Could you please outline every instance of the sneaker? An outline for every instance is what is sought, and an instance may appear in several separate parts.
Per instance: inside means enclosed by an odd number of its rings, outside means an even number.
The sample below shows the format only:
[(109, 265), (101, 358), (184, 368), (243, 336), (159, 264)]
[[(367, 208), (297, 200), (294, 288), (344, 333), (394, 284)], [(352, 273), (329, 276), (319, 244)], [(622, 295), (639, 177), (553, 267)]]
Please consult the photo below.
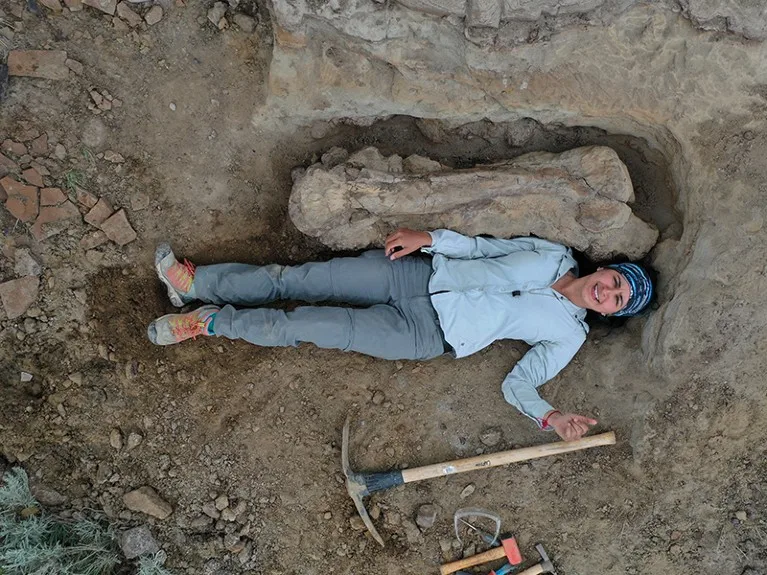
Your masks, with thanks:
[(162, 243), (157, 246), (155, 254), (155, 266), (159, 279), (166, 285), (170, 302), (177, 307), (182, 307), (195, 299), (193, 292), (193, 282), (195, 271), (195, 265), (185, 259), (183, 263), (177, 261), (171, 247), (168, 243)]
[(172, 345), (188, 339), (203, 335), (212, 335), (209, 329), (209, 325), (220, 308), (216, 306), (207, 305), (185, 314), (169, 314), (156, 319), (147, 327), (147, 333), (151, 342), (157, 345)]

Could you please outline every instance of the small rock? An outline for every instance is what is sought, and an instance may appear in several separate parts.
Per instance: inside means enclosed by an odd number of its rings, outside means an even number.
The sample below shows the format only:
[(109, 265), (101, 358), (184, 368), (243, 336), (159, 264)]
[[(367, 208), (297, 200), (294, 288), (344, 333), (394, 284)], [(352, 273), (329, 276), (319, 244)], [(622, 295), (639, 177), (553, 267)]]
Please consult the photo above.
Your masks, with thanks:
[(30, 184), (39, 188), (44, 186), (44, 182), (42, 176), (34, 168), (30, 168), (23, 171), (22, 174), (23, 178)]
[(37, 217), (39, 208), (37, 189), (36, 187), (23, 184), (7, 176), (0, 180), (0, 186), (4, 192), (6, 197), (5, 204), (6, 209), (15, 217), (24, 222), (31, 222)]
[(416, 523), (422, 530), (426, 530), (432, 527), (436, 521), (437, 511), (437, 507), (432, 504), (423, 504), (418, 509), (416, 519)]
[(62, 80), (68, 77), (69, 69), (66, 65), (67, 55), (66, 51), (52, 50), (13, 50), (9, 53), (7, 63), (9, 76), (22, 76), (44, 78), (54, 80)]
[[(120, 154), (111, 150), (107, 150), (104, 154), (104, 160), (108, 161), (112, 163), (124, 163), (124, 157)], [(160, 6), (154, 6), (158, 8)]]
[(41, 4), (55, 13), (59, 13), (62, 12), (63, 8), (59, 0), (38, 0)]
[(116, 11), (117, 15), (128, 23), (131, 27), (135, 27), (140, 26), (142, 22), (142, 18), (135, 12), (129, 7), (128, 3), (124, 2), (120, 2), (116, 7)]
[(144, 513), (162, 520), (167, 518), (171, 514), (173, 510), (172, 506), (166, 502), (158, 495), (154, 489), (148, 486), (144, 486), (128, 493), (123, 496), (123, 502), (129, 510)]
[(480, 435), (480, 440), (482, 444), (491, 447), (497, 445), (501, 441), (502, 437), (502, 433), (500, 429), (496, 428), (486, 428)]
[(361, 517), (357, 515), (351, 517), (349, 521), (351, 529), (355, 531), (363, 531), (367, 529)]
[(474, 493), (476, 488), (474, 484), (469, 484), (461, 491), (460, 496), (463, 499), (467, 498)]
[(0, 301), (2, 301), (7, 317), (11, 319), (22, 316), (37, 298), (39, 285), (39, 279), (35, 276), (27, 276), (0, 284)]
[(234, 554), (238, 554), (245, 548), (246, 542), (241, 539), (241, 537), (235, 534), (227, 534), (224, 538), (224, 546), (226, 550)]
[(102, 197), (97, 202), (85, 216), (84, 220), (88, 223), (96, 227), (100, 227), (113, 213), (113, 209), (107, 200)]
[(21, 277), (26, 276), (39, 276), (42, 270), (40, 262), (37, 259), (28, 248), (18, 248), (15, 250), (14, 261), (14, 271), (16, 275)]
[(238, 516), (232, 508), (226, 507), (221, 513), (221, 519), (228, 522), (234, 522)]
[(21, 373), (20, 371), (20, 379), (21, 383), (25, 383), (29, 382), (33, 379), (33, 375), (27, 372), (22, 371)]
[(202, 507), (202, 512), (209, 517), (215, 520), (219, 519), (221, 514), (216, 508), (214, 502), (206, 502)]
[(747, 514), (746, 512), (741, 510), (742, 511), (736, 511), (735, 516), (739, 521), (744, 522), (747, 520)]
[(30, 153), (34, 156), (47, 156), (48, 152), (48, 135), (44, 133), (38, 137), (31, 142), (30, 147)]
[[(27, 150), (26, 146), (22, 143), (13, 141), (9, 139), (3, 141), (1, 148), (4, 153), (9, 153), (18, 157), (23, 156), (27, 154)], [(12, 164), (11, 168), (16, 168), (15, 164)]]
[(255, 19), (251, 17), (241, 13), (236, 13), (233, 17), (233, 22), (241, 29), (247, 33), (252, 33), (255, 29), (256, 23)]
[(62, 505), (67, 502), (67, 498), (55, 490), (44, 485), (37, 485), (33, 484), (31, 487), (32, 494), (38, 502), (47, 507), (54, 507)]
[(110, 433), (110, 444), (113, 448), (117, 450), (121, 450), (123, 446), (123, 438), (122, 434), (119, 429), (113, 428)]
[(31, 229), (32, 233), (39, 242), (59, 233), (67, 227), (66, 220), (80, 219), (80, 214), (75, 205), (68, 201), (56, 206), (46, 206), (40, 209), (39, 215)]
[(228, 496), (224, 495), (219, 495), (215, 500), (215, 506), (217, 510), (221, 511), (229, 507), (229, 501)]
[(669, 548), (669, 552), (673, 555), (678, 555), (682, 552), (682, 548), (678, 545), (673, 545)]
[(372, 401), (374, 405), (381, 405), (385, 400), (385, 395), (382, 391), (378, 390), (373, 394)]
[(121, 246), (123, 246), (133, 241), (137, 238), (137, 234), (128, 221), (124, 210), (121, 209), (114, 214), (101, 224), (101, 229), (110, 240)]
[(40, 192), (40, 206), (56, 206), (66, 201), (67, 197), (60, 188), (43, 188)]
[(119, 538), (119, 543), (124, 555), (128, 559), (133, 559), (142, 555), (152, 555), (158, 552), (160, 548), (147, 526), (142, 525), (128, 530), (122, 533)]
[(173, 102), (172, 101), (169, 105), (169, 109), (172, 111), (176, 111), (177, 107), (175, 103)]
[(403, 170), (409, 173), (418, 174), (423, 174), (441, 171), (445, 169), (441, 163), (419, 155), (414, 154), (403, 159)]
[[(78, 61), (71, 59), (67, 59), (65, 63), (68, 68), (73, 72), (78, 75), (82, 75), (84, 70), (83, 64)], [(64, 159), (63, 157), (59, 159)]]
[(54, 156), (59, 160), (65, 160), (67, 156), (67, 152), (66, 147), (59, 143), (55, 146), (54, 152)]
[(83, 376), (81, 372), (74, 372), (70, 374), (69, 373), (68, 379), (78, 386), (81, 386), (83, 382)]
[(200, 529), (205, 528), (209, 526), (214, 519), (206, 515), (201, 515), (192, 520), (190, 524), (192, 528), (196, 529)]
[(82, 0), (82, 4), (93, 7), (105, 13), (113, 16), (116, 10), (117, 0)]
[(335, 145), (322, 155), (321, 160), (322, 164), (327, 168), (331, 168), (344, 163), (349, 157), (348, 151)]
[(217, 2), (208, 10), (207, 15), (208, 20), (214, 25), (218, 27), (220, 22), (224, 17), (226, 13), (227, 9), (227, 5), (222, 2)]
[(98, 202), (99, 198), (93, 194), (84, 189), (79, 187), (75, 187), (75, 191), (77, 202), (83, 206), (89, 209), (94, 207)]
[(163, 15), (163, 11), (162, 7), (158, 5), (154, 5), (146, 14), (144, 19), (149, 26), (154, 25), (161, 21)]
[(402, 525), (405, 531), (406, 538), (409, 544), (414, 545), (422, 542), (423, 538), (421, 532), (414, 522), (408, 519), (402, 519)]
[(443, 560), (449, 560), (453, 558), (452, 539), (444, 537), (439, 539), (439, 543), (442, 554)]
[(137, 432), (133, 431), (129, 433), (127, 441), (127, 449), (130, 450), (134, 449), (140, 445), (144, 439), (142, 435)]
[(675, 541), (679, 540), (682, 536), (682, 532), (681, 532), (677, 530), (671, 533), (670, 538), (671, 541)]

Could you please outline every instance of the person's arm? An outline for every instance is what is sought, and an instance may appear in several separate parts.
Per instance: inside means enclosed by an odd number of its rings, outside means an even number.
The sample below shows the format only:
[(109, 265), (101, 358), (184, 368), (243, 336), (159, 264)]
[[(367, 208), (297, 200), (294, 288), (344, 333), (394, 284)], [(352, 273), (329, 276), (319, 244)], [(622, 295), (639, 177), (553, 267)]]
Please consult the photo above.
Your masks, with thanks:
[(555, 249), (561, 250), (563, 246), (547, 241), (532, 237), (523, 237), (512, 239), (501, 239), (481, 237), (469, 237), (450, 230), (440, 229), (429, 232), (418, 231), (402, 228), (387, 236), (385, 245), (386, 255), (394, 260), (409, 254), (419, 249), (426, 253), (438, 253), (454, 259), (473, 259), (498, 257), (518, 251), (548, 250)]
[(506, 401), (516, 407), (519, 411), (533, 420), (541, 429), (553, 429), (565, 440), (577, 439), (588, 431), (588, 427), (597, 423), (594, 419), (575, 414), (561, 413), (540, 397), (537, 388), (557, 375), (569, 362), (585, 340), (574, 339), (570, 341), (552, 342), (543, 341), (536, 344), (524, 355), (503, 381), (502, 390)]

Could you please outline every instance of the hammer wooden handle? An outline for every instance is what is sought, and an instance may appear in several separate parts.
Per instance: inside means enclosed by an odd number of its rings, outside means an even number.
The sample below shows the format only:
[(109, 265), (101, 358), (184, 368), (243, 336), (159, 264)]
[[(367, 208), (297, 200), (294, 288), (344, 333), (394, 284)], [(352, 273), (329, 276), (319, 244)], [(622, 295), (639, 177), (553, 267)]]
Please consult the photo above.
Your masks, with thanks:
[(539, 575), (546, 572), (544, 569), (543, 564), (540, 563), (523, 571), (516, 575)]
[(484, 469), (524, 461), (586, 449), (598, 446), (611, 445), (616, 443), (616, 438), (614, 432), (608, 432), (568, 442), (563, 441), (483, 455), (464, 459), (414, 468), (404, 469), (402, 473), (403, 483), (407, 483), (480, 469)]
[(449, 563), (441, 565), (440, 570), (441, 575), (448, 575), (462, 569), (471, 567), (506, 557), (505, 550), (501, 547), (496, 547), (484, 552), (459, 560)]

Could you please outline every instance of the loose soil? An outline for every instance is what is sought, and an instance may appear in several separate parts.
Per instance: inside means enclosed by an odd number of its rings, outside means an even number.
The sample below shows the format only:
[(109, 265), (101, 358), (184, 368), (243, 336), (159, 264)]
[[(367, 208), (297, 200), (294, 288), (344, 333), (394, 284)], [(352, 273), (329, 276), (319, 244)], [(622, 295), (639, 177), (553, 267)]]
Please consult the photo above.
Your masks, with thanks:
[[(586, 128), (540, 127), (523, 147), (511, 147), (504, 137), (507, 126), (479, 123), (450, 129), (441, 144), (426, 139), (412, 118), (394, 117), (363, 128), (344, 121), (267, 132), (251, 120), (265, 99), (272, 35), (266, 6), (244, 0), (236, 10), (259, 18), (255, 33), (215, 29), (205, 17), (209, 5), (192, 2), (168, 7), (161, 23), (134, 33), (115, 28), (110, 18), (93, 9), (58, 15), (23, 11), (20, 1), (0, 1), (0, 17), (23, 24), (13, 37), (14, 48), (62, 48), (85, 69), (60, 82), (14, 77), (0, 106), (0, 139), (20, 139), (32, 129), (68, 149), (50, 177), (64, 189), (68, 178), (125, 210), (140, 239), (122, 248), (110, 243), (85, 253), (78, 240), (91, 229), (80, 223), (43, 242), (37, 242), (4, 210), (0, 210), (3, 239), (0, 280), (13, 278), (13, 249), (27, 245), (43, 262), (41, 295), (34, 316), (3, 321), (0, 354), (0, 441), (5, 459), (23, 464), (35, 480), (67, 496), (63, 511), (100, 510), (121, 527), (148, 522), (168, 555), (167, 567), (178, 573), (433, 574), (440, 562), (483, 547), (475, 538), (462, 547), (452, 534), (452, 513), (460, 507), (475, 506), (497, 511), (530, 560), (535, 559), (534, 544), (542, 541), (563, 575), (594, 573), (765, 573), (765, 447), (752, 449), (758, 425), (729, 381), (696, 376), (670, 380), (649, 371), (641, 351), (643, 319), (617, 329), (597, 326), (571, 366), (543, 388), (543, 396), (563, 410), (594, 414), (601, 430), (615, 430), (617, 446), (399, 487), (367, 500), (387, 545), (383, 550), (349, 521), (357, 514), (344, 489), (340, 464), (340, 435), (345, 416), (352, 412), (352, 465), (366, 471), (412, 466), (555, 440), (503, 402), (499, 384), (527, 347), (507, 340), (461, 361), (390, 362), (303, 345), (297, 349), (265, 349), (217, 338), (203, 338), (171, 348), (152, 347), (144, 334), (147, 323), (172, 309), (152, 269), (155, 243), (170, 240), (178, 253), (199, 264), (223, 261), (296, 263), (332, 257), (324, 247), (301, 235), (286, 217), (292, 167), (310, 164), (334, 144), (353, 150), (375, 144), (385, 153), (420, 153), (458, 167), (541, 149), (559, 151), (590, 142), (613, 146), (629, 166), (637, 193), (636, 211), (659, 226), (665, 239), (679, 237), (682, 230), (665, 159), (639, 139)], [(123, 493), (150, 484), (175, 508), (169, 520), (158, 521), (124, 509)], [(200, 522), (202, 506), (222, 493), (248, 506), (235, 522)], [(97, 115), (87, 107), (93, 86), (121, 99), (122, 107)], [(420, 534), (412, 524), (419, 505), (438, 505), (437, 524)], [(116, 428), (145, 438), (135, 449), (110, 447), (110, 432)], [(224, 550), (223, 535), (238, 532), (252, 544), (245, 554)], [(490, 448), (479, 441), (487, 427), (501, 430), (502, 440)], [(109, 149), (122, 154), (125, 164), (111, 164), (98, 156)], [(465, 500), (459, 495), (469, 483), (477, 489)], [(33, 374), (32, 382), (19, 383), (21, 370)]]

